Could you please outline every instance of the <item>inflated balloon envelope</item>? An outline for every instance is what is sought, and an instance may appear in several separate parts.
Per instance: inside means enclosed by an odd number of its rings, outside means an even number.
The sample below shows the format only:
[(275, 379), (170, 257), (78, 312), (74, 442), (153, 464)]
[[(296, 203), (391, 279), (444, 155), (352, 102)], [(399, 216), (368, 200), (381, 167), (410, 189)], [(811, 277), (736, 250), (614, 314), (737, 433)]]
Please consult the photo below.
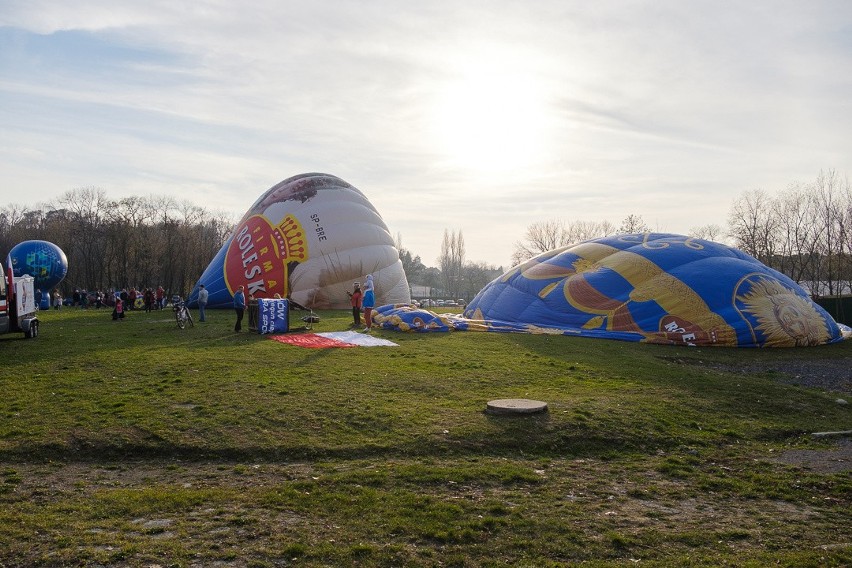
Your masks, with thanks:
[(381, 306), (375, 319), (384, 328), (417, 331), (473, 330), (560, 334), (665, 344), (710, 346), (769, 347), (811, 346), (837, 342), (852, 336), (851, 328), (837, 323), (797, 283), (739, 250), (717, 243), (678, 235), (653, 233), (610, 236), (549, 251), (513, 268), (486, 286), (468, 305), (462, 316), (437, 315), (403, 306)]
[(41, 307), (46, 309), (50, 304), (50, 293), (66, 276), (68, 268), (68, 262), (65, 253), (54, 243), (41, 240), (29, 240), (20, 243), (11, 249), (7, 257), (7, 266), (11, 266), (15, 277), (26, 275), (33, 276), (35, 289), (43, 291)]
[(319, 172), (291, 177), (270, 188), (251, 207), (237, 225), (235, 230), (200, 278), (189, 298), (190, 305), (197, 305), (199, 285), (203, 283), (209, 292), (208, 307), (233, 307), (233, 294), (239, 285), (243, 285), (247, 295), (257, 298), (289, 297), (298, 304), (315, 309), (350, 308), (348, 293), (356, 281), (363, 281), (367, 274), (373, 274), (378, 304), (410, 302), (409, 286), (391, 234), (378, 212), (359, 190), (337, 177)]

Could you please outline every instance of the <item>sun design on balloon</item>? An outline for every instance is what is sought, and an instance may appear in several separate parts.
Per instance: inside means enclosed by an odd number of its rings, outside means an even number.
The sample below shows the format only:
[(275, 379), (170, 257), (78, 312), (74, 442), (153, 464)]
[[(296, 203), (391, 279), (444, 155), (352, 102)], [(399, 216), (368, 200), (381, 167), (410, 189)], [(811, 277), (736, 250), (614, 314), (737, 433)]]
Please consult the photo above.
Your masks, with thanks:
[(579, 274), (588, 271), (597, 269), (598, 267), (597, 263), (587, 259), (582, 258), (578, 258), (572, 265), (574, 269), (575, 273)]
[(756, 330), (766, 337), (764, 345), (785, 346), (810, 346), (824, 344), (829, 338), (829, 332), (822, 317), (809, 299), (802, 297), (776, 280), (762, 277), (752, 281), (745, 279), (751, 285), (747, 292), (736, 296), (737, 302), (743, 304), (742, 311), (756, 320)]

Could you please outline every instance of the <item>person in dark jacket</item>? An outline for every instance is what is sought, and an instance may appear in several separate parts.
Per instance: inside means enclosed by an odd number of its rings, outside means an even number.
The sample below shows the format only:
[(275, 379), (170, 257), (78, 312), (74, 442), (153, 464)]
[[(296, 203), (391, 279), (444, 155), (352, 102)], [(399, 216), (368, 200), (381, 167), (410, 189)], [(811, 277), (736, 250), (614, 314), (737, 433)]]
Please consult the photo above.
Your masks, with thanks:
[(236, 332), (241, 332), (241, 324), (245, 309), (245, 303), (244, 286), (240, 285), (234, 295), (234, 306), (237, 318), (234, 330)]

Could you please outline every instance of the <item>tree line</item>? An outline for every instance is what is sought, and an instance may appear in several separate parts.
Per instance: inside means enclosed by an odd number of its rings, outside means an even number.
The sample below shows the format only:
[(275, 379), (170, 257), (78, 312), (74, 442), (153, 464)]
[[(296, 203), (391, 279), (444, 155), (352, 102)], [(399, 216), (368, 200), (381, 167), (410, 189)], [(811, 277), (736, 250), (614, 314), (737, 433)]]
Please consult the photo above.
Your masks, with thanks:
[(488, 283), (503, 273), (503, 266), (498, 267), (482, 262), (467, 261), (463, 231), (445, 229), (442, 241), (441, 253), (437, 260), (438, 267), (426, 267), (419, 256), (414, 254), (403, 246), (400, 233), (396, 238), (396, 247), (399, 251), (402, 264), (410, 285), (418, 285), (426, 287), (431, 293), (423, 295), (435, 298), (470, 300)]
[(747, 191), (732, 204), (728, 224), (728, 233), (737, 247), (810, 289), (813, 294), (832, 296), (852, 292), (852, 198), (852, 189), (848, 178), (840, 175), (834, 170), (822, 171), (813, 182), (792, 184), (774, 196), (761, 189)]
[(59, 287), (66, 298), (73, 289), (101, 290), (154, 287), (162, 285), (168, 294), (186, 295), (224, 243), (234, 224), (223, 214), (214, 214), (199, 206), (167, 196), (129, 197), (116, 200), (108, 199), (103, 190), (91, 187), (69, 190), (57, 200), (56, 205), (41, 205), (31, 208), (18, 205), (9, 205), (0, 210), (0, 247), (4, 260), (14, 245), (27, 240), (44, 240), (54, 243), (66, 253), (69, 271)]
[[(163, 286), (169, 294), (187, 294), (231, 233), (234, 222), (223, 213), (211, 213), (202, 207), (166, 196), (134, 197), (110, 200), (101, 189), (86, 187), (68, 191), (53, 205), (42, 205), (31, 208), (12, 204), (0, 209), (0, 251), (4, 256), (19, 242), (36, 239), (54, 242), (67, 254), (69, 268), (60, 290), (66, 295), (75, 288), (101, 289)], [(712, 223), (692, 228), (688, 235), (733, 245), (820, 295), (852, 294), (852, 190), (848, 179), (831, 170), (821, 172), (813, 182), (792, 184), (774, 195), (762, 189), (747, 190), (732, 203), (726, 229)], [(395, 243), (410, 284), (433, 288), (436, 297), (471, 299), (481, 288), (504, 272), (504, 268), (467, 260), (463, 231), (445, 229), (437, 266), (425, 266), (420, 257), (404, 247), (399, 233)], [(631, 214), (617, 226), (608, 221), (576, 221), (556, 219), (529, 224), (523, 238), (516, 242), (511, 259), (513, 266), (546, 251), (597, 237), (651, 231), (640, 215)]]
[[(726, 230), (715, 223), (690, 228), (689, 236), (731, 244), (791, 278), (814, 294), (831, 296), (852, 293), (852, 191), (848, 178), (833, 170), (821, 171), (814, 181), (806, 183), (797, 182), (774, 195), (762, 189), (747, 190), (731, 204)], [(592, 222), (555, 219), (529, 225), (523, 239), (515, 244), (512, 262), (518, 264), (540, 253), (597, 237), (651, 231), (640, 216), (631, 214), (617, 227), (609, 221)]]

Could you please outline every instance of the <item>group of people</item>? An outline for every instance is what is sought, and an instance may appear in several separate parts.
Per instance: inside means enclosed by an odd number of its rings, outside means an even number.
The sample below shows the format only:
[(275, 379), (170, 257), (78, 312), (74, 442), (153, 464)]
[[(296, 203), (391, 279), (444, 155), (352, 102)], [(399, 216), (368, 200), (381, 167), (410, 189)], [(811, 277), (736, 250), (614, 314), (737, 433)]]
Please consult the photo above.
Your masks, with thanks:
[(166, 297), (165, 292), (162, 286), (159, 286), (155, 289), (147, 288), (138, 291), (134, 288), (130, 288), (130, 290), (124, 289), (116, 294), (116, 297), (120, 297), (124, 303), (126, 309), (133, 310), (137, 309), (139, 302), (146, 313), (156, 309), (164, 309), (166, 304)]
[[(365, 325), (363, 332), (369, 332), (372, 327), (372, 311), (375, 306), (375, 291), (372, 273), (366, 276), (363, 291), (360, 282), (354, 282), (354, 288), (352, 292), (347, 292), (352, 307), (353, 321), (353, 327), (357, 328), (361, 327), (361, 312), (363, 308)], [(235, 332), (240, 332), (246, 306), (246, 300), (244, 286), (239, 285), (233, 296), (233, 303), (236, 315)], [(200, 321), (204, 321), (204, 310), (207, 303), (208, 294), (202, 283), (199, 293), (199, 303)]]
[(352, 307), (353, 321), (353, 327), (359, 328), (361, 324), (360, 315), (363, 308), (365, 324), (364, 332), (369, 332), (372, 327), (372, 311), (375, 306), (375, 299), (373, 278), (371, 274), (366, 277), (363, 292), (361, 289), (360, 282), (355, 281), (353, 292), (347, 292)]
[[(129, 291), (125, 289), (114, 294), (112, 320), (123, 320), (128, 309), (135, 309), (135, 304), (138, 297), (142, 297), (144, 310), (149, 313), (152, 309), (164, 309), (166, 300), (163, 288), (159, 286), (155, 291), (148, 287), (141, 295), (132, 287)], [(353, 321), (353, 327), (361, 327), (361, 313), (363, 309), (365, 326), (363, 332), (369, 332), (372, 327), (372, 311), (375, 306), (375, 295), (373, 277), (370, 273), (366, 278), (363, 291), (360, 282), (355, 281), (353, 292), (347, 292), (352, 307)], [(239, 285), (233, 296), (233, 303), (236, 315), (235, 332), (241, 332), (246, 305), (245, 286)], [(209, 296), (204, 284), (200, 284), (198, 297), (199, 321), (206, 322), (206, 308)], [(53, 295), (55, 309), (59, 309), (62, 303), (62, 298), (58, 288)], [(80, 291), (75, 290), (75, 306), (79, 301), (82, 308), (86, 306), (86, 300), (79, 300)], [(103, 295), (99, 293), (97, 301), (97, 308), (102, 306)], [(88, 298), (84, 290), (83, 295)]]
[(156, 290), (151, 288), (146, 288), (143, 292), (138, 292), (134, 287), (129, 290), (125, 289), (113, 293), (113, 305), (112, 320), (123, 320), (125, 316), (126, 311), (137, 309), (137, 304), (141, 299), (141, 307), (147, 312), (164, 309), (166, 304), (166, 297), (165, 292), (162, 286), (158, 286)]
[[(86, 309), (90, 307), (97, 309), (104, 307), (115, 307), (115, 300), (121, 300), (123, 310), (143, 309), (147, 312), (157, 309), (165, 309), (166, 297), (163, 287), (159, 286), (155, 289), (147, 287), (144, 291), (134, 288), (110, 291), (106, 293), (100, 290), (91, 291), (75, 288), (70, 298), (66, 299), (58, 288), (53, 290), (49, 295), (50, 304), (56, 311), (64, 305)], [(36, 302), (41, 303), (41, 290), (36, 290)]]
[[(87, 309), (90, 305), (98, 309), (104, 306), (104, 294), (99, 290), (89, 292), (86, 290), (75, 289), (71, 297), (69, 305), (73, 307), (76, 306), (82, 309)], [(58, 288), (53, 290), (53, 292), (48, 294), (50, 306), (55, 310), (59, 310), (64, 305), (66, 300)], [(37, 289), (35, 292), (35, 301), (37, 306), (41, 304), (42, 300), (42, 291)]]

